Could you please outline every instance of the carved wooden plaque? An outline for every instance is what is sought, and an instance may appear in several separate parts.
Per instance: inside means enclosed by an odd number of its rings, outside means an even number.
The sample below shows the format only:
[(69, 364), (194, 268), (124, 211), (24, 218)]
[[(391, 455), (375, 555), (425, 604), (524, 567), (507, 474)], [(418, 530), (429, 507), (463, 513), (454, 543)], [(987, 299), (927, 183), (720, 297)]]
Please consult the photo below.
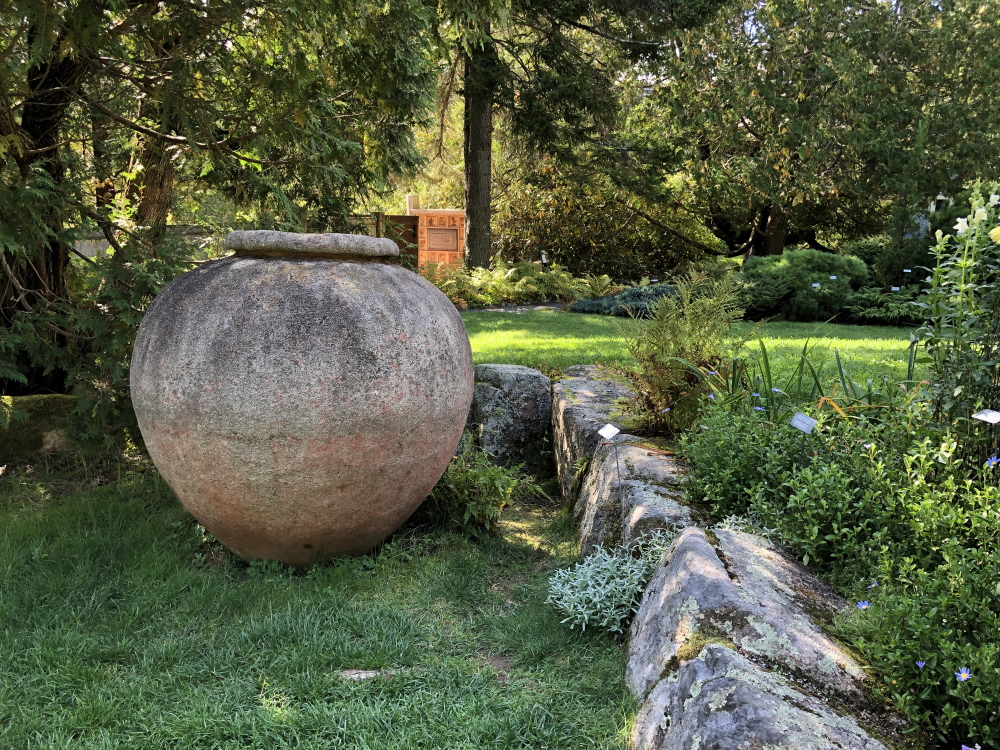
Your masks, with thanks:
[(446, 251), (455, 252), (459, 250), (459, 235), (457, 229), (433, 228), (427, 228), (427, 247), (428, 251)]

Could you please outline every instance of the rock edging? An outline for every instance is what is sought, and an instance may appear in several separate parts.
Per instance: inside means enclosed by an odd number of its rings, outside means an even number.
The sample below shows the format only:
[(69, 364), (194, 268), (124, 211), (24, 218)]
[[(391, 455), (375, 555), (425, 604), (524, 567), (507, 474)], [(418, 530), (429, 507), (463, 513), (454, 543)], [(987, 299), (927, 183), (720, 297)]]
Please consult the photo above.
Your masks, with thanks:
[(684, 467), (677, 459), (644, 448), (637, 437), (619, 433), (617, 464), (614, 445), (602, 440), (596, 432), (612, 418), (616, 401), (629, 395), (624, 385), (600, 380), (594, 366), (567, 369), (567, 378), (553, 386), (552, 413), (555, 456), (564, 500), (572, 506), (583, 553), (634, 541), (658, 527), (683, 527), (649, 582), (628, 635), (627, 687), (642, 704), (633, 727), (632, 744), (638, 750), (740, 750), (747, 748), (802, 750), (887, 750), (862, 725), (874, 724), (894, 735), (906, 726), (903, 718), (870, 704), (864, 670), (857, 660), (824, 632), (817, 620), (828, 621), (848, 604), (772, 541), (741, 531), (707, 527), (705, 514), (684, 502), (682, 487)]

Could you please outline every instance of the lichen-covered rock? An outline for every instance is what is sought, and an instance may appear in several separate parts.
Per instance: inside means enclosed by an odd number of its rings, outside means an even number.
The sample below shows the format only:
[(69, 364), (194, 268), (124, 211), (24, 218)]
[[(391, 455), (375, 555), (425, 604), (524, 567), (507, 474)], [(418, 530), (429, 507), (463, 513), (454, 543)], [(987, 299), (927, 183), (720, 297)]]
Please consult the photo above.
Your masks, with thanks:
[(561, 492), (564, 500), (571, 505), (576, 497), (583, 477), (582, 464), (591, 457), (602, 440), (597, 431), (610, 421), (621, 429), (622, 425), (611, 418), (618, 410), (615, 402), (628, 396), (630, 392), (627, 387), (619, 383), (595, 378), (597, 368), (593, 366), (574, 366), (565, 370), (563, 379), (554, 384), (552, 395), (552, 420), (553, 446)]
[(695, 658), (687, 661), (674, 673), (658, 682), (639, 711), (633, 728), (632, 741), (637, 750), (887, 750), (882, 743), (874, 739), (851, 718), (837, 714), (818, 699), (797, 689), (782, 676), (764, 671), (746, 658), (723, 645), (706, 645)]
[(625, 434), (618, 434), (614, 444), (604, 441), (597, 446), (579, 491), (574, 510), (583, 555), (588, 556), (596, 546), (611, 548), (634, 540), (657, 529), (692, 526), (696, 517), (684, 501), (679, 487), (684, 472), (674, 457), (655, 453), (639, 445), (641, 438)]
[(718, 553), (702, 529), (691, 526), (680, 534), (647, 587), (631, 629), (625, 682), (637, 697), (644, 698), (665, 674), (689, 657), (690, 647), (706, 640), (726, 640), (743, 654), (811, 684), (817, 694), (834, 693), (841, 699), (861, 705), (865, 696), (860, 687), (866, 676), (858, 663), (819, 628), (806, 611), (832, 613), (846, 606), (826, 586), (765, 539), (734, 531), (717, 531)]
[(540, 451), (551, 422), (552, 400), (552, 388), (550, 379), (539, 371), (518, 365), (485, 364), (475, 367), (475, 385), (470, 417), (482, 449), (493, 457), (502, 460), (529, 460)]

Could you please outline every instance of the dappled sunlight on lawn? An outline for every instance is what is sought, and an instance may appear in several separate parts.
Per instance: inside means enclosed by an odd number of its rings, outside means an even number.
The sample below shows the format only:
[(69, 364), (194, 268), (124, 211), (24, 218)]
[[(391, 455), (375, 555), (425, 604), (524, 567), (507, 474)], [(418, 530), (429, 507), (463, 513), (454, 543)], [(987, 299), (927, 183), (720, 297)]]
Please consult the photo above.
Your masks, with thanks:
[[(748, 350), (756, 355), (760, 349), (755, 339), (761, 339), (767, 348), (772, 367), (776, 372), (789, 373), (797, 367), (803, 347), (808, 346), (810, 362), (818, 369), (822, 368), (823, 379), (834, 378), (837, 369), (835, 351), (839, 351), (844, 369), (853, 380), (862, 381), (887, 375), (894, 380), (906, 379), (910, 334), (916, 329), (874, 326), (859, 326), (822, 323), (793, 323), (777, 322), (758, 325), (755, 338), (749, 342)], [(752, 324), (741, 324), (746, 331)], [(922, 377), (921, 369), (918, 365), (917, 376)]]
[[(630, 360), (621, 331), (622, 324), (631, 322), (604, 316), (578, 314), (555, 311), (532, 311), (519, 314), (474, 311), (463, 313), (476, 364), (485, 362), (519, 364), (546, 370), (580, 364), (607, 363)], [(794, 370), (804, 346), (808, 343), (812, 365), (821, 368), (823, 379), (833, 378), (836, 370), (834, 351), (839, 350), (845, 370), (854, 379), (860, 381), (885, 375), (900, 381), (906, 377), (907, 351), (912, 329), (875, 326), (857, 326), (822, 323), (800, 323), (772, 322), (756, 324), (756, 334), (749, 343), (746, 352), (753, 355), (759, 352), (758, 337), (767, 347), (773, 370), (780, 377)], [(741, 323), (738, 328), (745, 333), (754, 328), (753, 323)]]

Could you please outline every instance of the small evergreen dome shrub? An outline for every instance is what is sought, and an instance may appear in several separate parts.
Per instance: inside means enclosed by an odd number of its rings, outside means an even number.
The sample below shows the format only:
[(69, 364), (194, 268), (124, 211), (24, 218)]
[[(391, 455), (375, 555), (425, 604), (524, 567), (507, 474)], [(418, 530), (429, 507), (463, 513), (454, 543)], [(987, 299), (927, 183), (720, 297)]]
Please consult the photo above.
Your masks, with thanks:
[(868, 270), (864, 262), (857, 258), (808, 249), (797, 249), (775, 256), (750, 257), (743, 265), (744, 280), (753, 286), (748, 292), (747, 307), (752, 318), (780, 314), (793, 321), (821, 321), (830, 319), (842, 311), (851, 299), (854, 290), (859, 289), (868, 280)]
[(572, 312), (628, 317), (650, 317), (657, 301), (662, 297), (673, 294), (675, 290), (673, 286), (665, 283), (628, 287), (615, 294), (596, 298), (579, 300), (567, 309)]

